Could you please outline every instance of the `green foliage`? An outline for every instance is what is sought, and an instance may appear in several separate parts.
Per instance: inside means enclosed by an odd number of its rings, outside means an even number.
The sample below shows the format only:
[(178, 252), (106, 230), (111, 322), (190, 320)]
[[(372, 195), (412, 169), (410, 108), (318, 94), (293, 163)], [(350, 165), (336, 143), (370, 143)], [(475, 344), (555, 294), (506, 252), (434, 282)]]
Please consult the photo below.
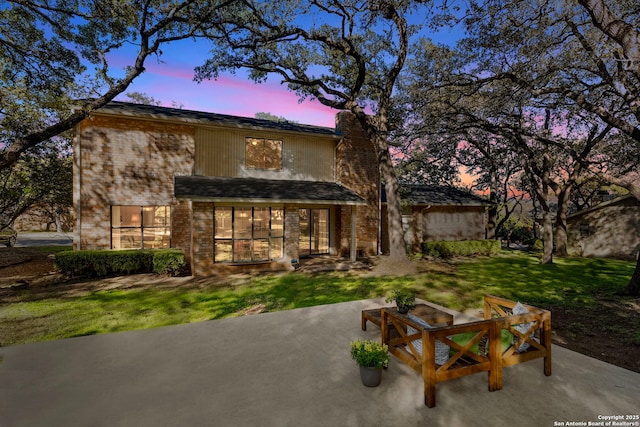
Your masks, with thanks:
[[(126, 90), (137, 76), (144, 72), (146, 59), (150, 56), (160, 57), (165, 44), (194, 37), (211, 36), (214, 44), (223, 42), (217, 35), (217, 25), (228, 16), (239, 15), (245, 6), (242, 2), (180, 2), (161, 0), (151, 2), (99, 0), (88, 2), (71, 2), (64, 0), (53, 0), (43, 3), (7, 0), (0, 9), (0, 92), (2, 96), (2, 113), (0, 117), (0, 171), (19, 160), (20, 155), (53, 137), (71, 129), (86, 117), (91, 111), (104, 105)], [(109, 61), (115, 57), (124, 62), (115, 67)]]
[(509, 220), (504, 223), (499, 232), (500, 237), (511, 242), (520, 242), (526, 244), (526, 242), (531, 242), (534, 238), (533, 227), (532, 223), (531, 225), (521, 223), (520, 221), (516, 222)]
[(171, 275), (176, 275), (185, 270), (186, 264), (184, 254), (181, 250), (167, 249), (160, 250), (127, 250), (119, 251), (101, 250), (67, 251), (58, 253), (55, 258), (55, 266), (61, 273), (71, 277), (83, 277), (87, 278), (116, 276), (152, 272)]
[(183, 250), (171, 249), (153, 251), (153, 272), (160, 274), (166, 274), (170, 276), (177, 276), (183, 274), (187, 266), (185, 256)]
[(38, 153), (24, 154), (20, 160), (7, 169), (0, 169), (0, 181), (2, 188), (0, 192), (0, 227), (10, 224), (20, 215), (36, 203), (46, 212), (53, 216), (65, 214), (72, 205), (72, 160), (68, 153), (70, 145), (68, 140), (60, 139), (57, 143), (53, 143), (42, 146)]
[(442, 258), (449, 258), (457, 256), (488, 255), (494, 255), (499, 253), (501, 248), (501, 241), (493, 240), (469, 240), (465, 241), (448, 241), (426, 242), (422, 242), (422, 251), (425, 256), (430, 256)]
[(388, 346), (385, 344), (381, 344), (375, 341), (365, 341), (357, 340), (351, 342), (351, 356), (359, 366), (368, 367), (383, 368), (388, 366), (389, 359)]
[(528, 245), (531, 251), (535, 253), (542, 253), (544, 249), (544, 244), (543, 240), (539, 239), (531, 239), (522, 243)]
[(398, 308), (410, 308), (414, 306), (415, 302), (415, 293), (411, 290), (401, 288), (403, 289), (394, 289), (390, 295), (386, 298), (386, 302), (390, 302), (395, 301)]

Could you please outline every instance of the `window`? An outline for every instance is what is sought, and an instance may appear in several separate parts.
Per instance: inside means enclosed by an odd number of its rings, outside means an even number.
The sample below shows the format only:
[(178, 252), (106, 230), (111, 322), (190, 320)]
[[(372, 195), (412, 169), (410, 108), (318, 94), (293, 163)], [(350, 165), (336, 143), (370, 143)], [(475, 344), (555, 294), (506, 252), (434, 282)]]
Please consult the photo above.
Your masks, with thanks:
[(579, 226), (580, 235), (583, 236), (589, 236), (591, 233), (590, 227), (589, 223), (580, 223)]
[(113, 249), (127, 249), (170, 248), (170, 206), (112, 206), (111, 211), (111, 240)]
[(329, 209), (299, 209), (300, 221), (299, 256), (306, 256), (329, 253)]
[(214, 232), (214, 262), (247, 262), (266, 261), (281, 258), (283, 254), (284, 224), (284, 209), (272, 207), (215, 207), (214, 212), (215, 227)]
[(246, 138), (245, 149), (245, 166), (248, 168), (255, 169), (278, 170), (282, 169), (282, 140), (277, 140), (258, 138)]

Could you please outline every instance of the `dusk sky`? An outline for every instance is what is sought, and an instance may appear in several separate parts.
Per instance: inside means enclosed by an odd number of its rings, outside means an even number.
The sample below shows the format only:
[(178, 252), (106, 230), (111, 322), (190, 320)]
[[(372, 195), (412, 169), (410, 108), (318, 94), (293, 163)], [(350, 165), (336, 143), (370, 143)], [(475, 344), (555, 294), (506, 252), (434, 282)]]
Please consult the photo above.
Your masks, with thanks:
[[(136, 79), (126, 92), (138, 92), (146, 94), (161, 102), (163, 106), (172, 106), (172, 101), (186, 109), (249, 117), (254, 117), (257, 112), (266, 112), (304, 124), (334, 127), (336, 111), (319, 103), (308, 99), (301, 103), (295, 93), (289, 91), (285, 85), (281, 85), (277, 76), (271, 77), (267, 83), (255, 84), (241, 71), (234, 75), (222, 75), (219, 79), (197, 83), (193, 81), (194, 67), (203, 64), (208, 55), (208, 47), (206, 42), (197, 43), (191, 40), (185, 40), (163, 47), (162, 64), (153, 57), (147, 59), (145, 73)], [(457, 38), (454, 30), (444, 30), (433, 40), (450, 43)], [(121, 69), (132, 61), (133, 56), (126, 57), (112, 56), (112, 67)], [(120, 96), (117, 100), (127, 100), (125, 96)]]
[[(126, 92), (138, 92), (146, 94), (161, 102), (163, 106), (170, 106), (174, 102), (186, 109), (249, 117), (254, 117), (256, 112), (266, 112), (301, 123), (321, 126), (334, 127), (336, 111), (317, 102), (308, 100), (301, 103), (295, 93), (291, 92), (274, 77), (265, 83), (255, 84), (240, 71), (235, 75), (225, 74), (218, 79), (196, 83), (193, 79), (194, 67), (203, 63), (208, 53), (206, 43), (195, 43), (189, 40), (173, 44), (164, 49), (161, 59), (164, 63), (158, 63), (155, 57), (150, 57), (146, 63), (146, 72), (135, 80)], [(113, 56), (112, 67), (121, 68), (126, 65), (124, 58)], [(119, 96), (118, 100), (127, 100), (125, 96)]]

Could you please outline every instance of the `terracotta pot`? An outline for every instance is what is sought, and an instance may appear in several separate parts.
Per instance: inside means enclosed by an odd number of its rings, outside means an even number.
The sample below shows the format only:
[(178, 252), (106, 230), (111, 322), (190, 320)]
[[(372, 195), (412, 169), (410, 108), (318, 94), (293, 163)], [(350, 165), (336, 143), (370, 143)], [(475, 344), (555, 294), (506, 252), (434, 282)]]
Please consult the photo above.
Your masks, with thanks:
[(363, 385), (370, 387), (375, 387), (379, 385), (381, 381), (382, 373), (382, 368), (370, 367), (366, 367), (360, 366), (360, 374)]

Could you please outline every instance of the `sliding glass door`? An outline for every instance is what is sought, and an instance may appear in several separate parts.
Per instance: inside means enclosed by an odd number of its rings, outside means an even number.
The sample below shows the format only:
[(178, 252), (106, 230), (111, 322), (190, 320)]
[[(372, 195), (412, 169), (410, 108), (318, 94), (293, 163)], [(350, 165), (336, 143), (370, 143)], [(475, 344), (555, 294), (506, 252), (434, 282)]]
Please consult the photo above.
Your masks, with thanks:
[(300, 229), (299, 252), (301, 257), (320, 254), (329, 254), (329, 209), (299, 209), (300, 221)]

